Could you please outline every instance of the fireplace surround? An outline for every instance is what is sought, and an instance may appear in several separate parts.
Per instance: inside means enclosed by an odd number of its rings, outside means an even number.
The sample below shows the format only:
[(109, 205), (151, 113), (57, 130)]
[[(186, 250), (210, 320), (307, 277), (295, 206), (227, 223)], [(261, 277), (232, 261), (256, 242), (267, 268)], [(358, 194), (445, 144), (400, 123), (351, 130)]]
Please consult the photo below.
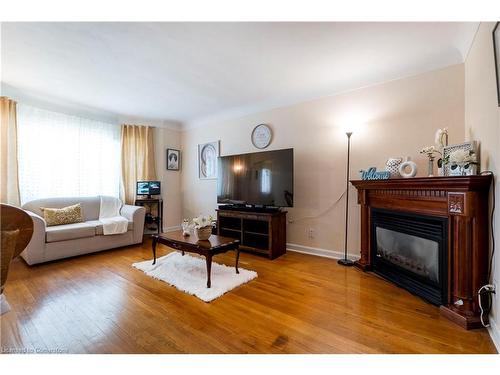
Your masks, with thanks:
[[(358, 201), (361, 211), (361, 256), (355, 265), (365, 271), (372, 271), (420, 296), (430, 302), (439, 305), (443, 315), (466, 329), (481, 327), (477, 293), (480, 287), (487, 283), (489, 243), (488, 201), (492, 175), (479, 176), (434, 177), (364, 181), (356, 180), (350, 181), (358, 189)], [(424, 293), (422, 286), (432, 287)], [(442, 231), (440, 237), (438, 226)]]

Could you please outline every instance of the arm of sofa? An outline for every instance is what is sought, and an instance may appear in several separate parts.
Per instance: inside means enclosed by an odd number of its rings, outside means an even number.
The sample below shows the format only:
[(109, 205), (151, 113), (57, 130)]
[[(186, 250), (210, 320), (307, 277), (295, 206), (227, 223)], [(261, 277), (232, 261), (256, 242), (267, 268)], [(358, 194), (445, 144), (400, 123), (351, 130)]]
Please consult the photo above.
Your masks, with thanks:
[(30, 241), (25, 250), (21, 253), (21, 257), (30, 265), (40, 263), (44, 261), (45, 247), (46, 227), (46, 223), (44, 219), (38, 215), (30, 211), (26, 210), (32, 219), (34, 224), (34, 228), (33, 235)]
[(123, 205), (120, 212), (121, 216), (125, 217), (129, 221), (133, 221), (133, 231), (134, 243), (141, 243), (143, 239), (143, 235), (145, 218), (146, 209), (144, 207), (140, 206), (127, 205)]

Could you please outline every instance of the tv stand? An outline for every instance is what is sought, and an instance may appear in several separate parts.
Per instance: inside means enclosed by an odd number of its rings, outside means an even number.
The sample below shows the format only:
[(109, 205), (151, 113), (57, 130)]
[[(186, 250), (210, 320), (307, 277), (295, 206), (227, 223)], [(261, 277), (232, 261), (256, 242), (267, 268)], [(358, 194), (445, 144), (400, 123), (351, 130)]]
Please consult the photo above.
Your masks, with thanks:
[(238, 205), (220, 205), (217, 209), (224, 211), (237, 211), (244, 212), (265, 213), (276, 213), (281, 211), (282, 210), (278, 207), (264, 206), (258, 207), (254, 206)]
[[(163, 202), (162, 198), (141, 198), (137, 197), (134, 204), (137, 206), (142, 206), (146, 208), (146, 213), (144, 230), (144, 234), (162, 233), (163, 229)], [(156, 206), (156, 210), (152, 209)]]
[(240, 240), (240, 249), (266, 255), (270, 259), (274, 259), (286, 253), (286, 211), (276, 210), (269, 212), (265, 212), (259, 211), (263, 208), (253, 208), (245, 207), (244, 210), (228, 209), (220, 207), (217, 211), (217, 234), (226, 237), (234, 238)]

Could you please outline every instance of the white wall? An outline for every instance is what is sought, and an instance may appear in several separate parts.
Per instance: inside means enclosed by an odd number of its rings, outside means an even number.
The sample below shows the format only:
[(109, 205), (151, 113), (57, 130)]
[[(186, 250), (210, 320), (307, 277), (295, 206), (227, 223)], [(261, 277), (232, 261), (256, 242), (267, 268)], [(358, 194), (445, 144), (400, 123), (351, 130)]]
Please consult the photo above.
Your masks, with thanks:
[[(260, 123), (268, 123), (274, 131), (274, 140), (268, 149), (295, 148), (295, 167), (294, 208), (289, 209), (289, 219), (296, 220), (287, 227), (287, 243), (335, 251), (343, 250), (344, 230), (344, 202), (325, 213), (345, 190), (346, 136), (342, 129), (349, 124), (360, 125), (352, 137), (352, 160), (351, 177), (357, 179), (359, 170), (372, 166), (382, 168), (389, 157), (411, 156), (419, 165), (421, 175), (426, 175), (426, 159), (418, 153), (419, 149), (434, 142), (434, 133), (437, 128), (448, 127), (450, 131), (450, 143), (463, 142), (464, 128), (464, 98), (463, 63), (436, 71), (385, 83), (337, 95), (222, 122), (216, 122), (182, 132), (182, 146), (184, 158), (182, 177), (183, 216), (188, 217), (202, 213), (211, 215), (216, 207), (216, 180), (199, 180), (197, 165), (197, 144), (221, 140), (221, 155), (234, 154), (257, 151), (251, 144), (250, 135), (254, 126)], [(354, 255), (359, 256), (359, 208), (357, 204), (355, 191), (351, 190), (351, 216), (349, 236), (349, 250)], [(308, 236), (310, 227), (315, 231), (314, 238)], [(314, 219), (302, 219), (311, 215)]]
[[(467, 139), (480, 140), (481, 171), (490, 170), (495, 173), (496, 189), (495, 193), (497, 198), (500, 197), (500, 190), (499, 181), (497, 176), (500, 172), (500, 109), (498, 105), (494, 58), (492, 38), (492, 31), (495, 23), (481, 23), (465, 63), (465, 134)], [(498, 248), (500, 241), (500, 212), (497, 201), (497, 208), (494, 219), (494, 231), (497, 242), (497, 247), (493, 262), (492, 280), (498, 289), (500, 278), (500, 252)], [(498, 348), (500, 344), (500, 298), (498, 290), (494, 298), (494, 304), (491, 317), (493, 329), (492, 335)]]
[[(164, 202), (164, 212), (163, 231), (178, 229), (182, 220), (180, 181), (181, 183), (180, 171), (171, 171), (166, 169), (166, 148), (181, 149), (181, 139), (180, 132), (175, 130), (163, 128), (155, 128), (155, 154), (157, 174), (158, 179), (162, 181), (162, 195)], [(182, 151), (181, 153), (181, 169), (182, 167)]]

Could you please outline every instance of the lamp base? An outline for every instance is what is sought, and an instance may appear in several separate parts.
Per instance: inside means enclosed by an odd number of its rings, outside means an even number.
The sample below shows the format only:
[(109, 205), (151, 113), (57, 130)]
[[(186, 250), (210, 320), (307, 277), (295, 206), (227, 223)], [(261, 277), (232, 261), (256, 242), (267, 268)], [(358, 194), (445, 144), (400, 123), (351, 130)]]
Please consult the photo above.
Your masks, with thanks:
[(341, 265), (351, 267), (349, 266), (354, 266), (354, 262), (348, 259), (339, 259), (337, 263)]

